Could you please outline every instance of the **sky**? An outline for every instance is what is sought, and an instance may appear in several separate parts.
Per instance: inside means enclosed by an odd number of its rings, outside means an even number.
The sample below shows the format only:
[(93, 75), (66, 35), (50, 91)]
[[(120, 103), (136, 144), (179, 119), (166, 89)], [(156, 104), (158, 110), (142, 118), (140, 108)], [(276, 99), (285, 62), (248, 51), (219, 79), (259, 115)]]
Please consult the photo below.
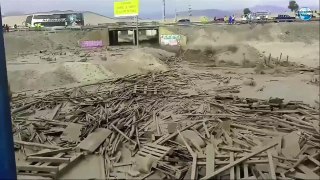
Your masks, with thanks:
[[(113, 14), (113, 4), (114, 0), (0, 0), (1, 5), (2, 13), (5, 14), (9, 12), (20, 12), (27, 13), (40, 12), (44, 12), (54, 10), (64, 10), (87, 11), (91, 11), (105, 15), (112, 16)], [(187, 11), (189, 5), (194, 9), (216, 9), (227, 10), (242, 9), (248, 7), (252, 7), (258, 5), (273, 5), (278, 6), (287, 7), (289, 0), (166, 0), (166, 11), (169, 13), (174, 13), (175, 9), (178, 11)], [(140, 12), (146, 13), (162, 12), (162, 0), (140, 0)], [(299, 5), (309, 7), (307, 6), (319, 7), (319, 0), (296, 0)]]

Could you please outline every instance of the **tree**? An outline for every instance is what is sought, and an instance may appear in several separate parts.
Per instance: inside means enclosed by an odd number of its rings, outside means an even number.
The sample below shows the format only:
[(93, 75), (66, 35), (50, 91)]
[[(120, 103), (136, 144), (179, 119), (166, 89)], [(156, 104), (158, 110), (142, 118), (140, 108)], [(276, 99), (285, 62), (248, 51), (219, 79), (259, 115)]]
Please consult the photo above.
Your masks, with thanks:
[(298, 11), (299, 7), (299, 6), (296, 1), (293, 0), (289, 2), (289, 6), (288, 7), (292, 12), (297, 11)]
[(243, 11), (245, 16), (246, 15), (247, 15), (251, 13), (250, 9), (249, 8), (245, 8)]

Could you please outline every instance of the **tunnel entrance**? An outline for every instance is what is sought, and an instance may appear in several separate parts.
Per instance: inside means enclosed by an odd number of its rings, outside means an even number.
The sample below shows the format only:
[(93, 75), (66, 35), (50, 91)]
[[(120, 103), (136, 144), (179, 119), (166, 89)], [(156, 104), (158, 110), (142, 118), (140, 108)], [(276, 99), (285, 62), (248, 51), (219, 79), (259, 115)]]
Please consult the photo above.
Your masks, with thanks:
[[(137, 43), (137, 31), (134, 29), (129, 29), (125, 28), (127, 29), (109, 29), (109, 45), (112, 46), (131, 45), (136, 45)], [(150, 28), (148, 29), (139, 29), (138, 33), (139, 33), (138, 37), (139, 41), (139, 45), (159, 46), (159, 28)]]

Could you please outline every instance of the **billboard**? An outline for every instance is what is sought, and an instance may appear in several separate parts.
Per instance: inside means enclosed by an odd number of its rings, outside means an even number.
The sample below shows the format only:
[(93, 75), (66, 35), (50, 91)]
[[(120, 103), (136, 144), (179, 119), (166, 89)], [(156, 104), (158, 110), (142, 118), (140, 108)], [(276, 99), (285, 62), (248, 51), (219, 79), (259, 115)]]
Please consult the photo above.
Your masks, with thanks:
[(69, 13), (65, 14), (37, 14), (28, 16), (26, 20), (26, 25), (33, 27), (37, 24), (40, 24), (45, 27), (62, 26), (83, 26), (84, 24), (83, 14), (81, 13)]
[(130, 16), (135, 16), (139, 15), (139, 0), (125, 0), (123, 1), (115, 1), (114, 4), (114, 15), (115, 17)]

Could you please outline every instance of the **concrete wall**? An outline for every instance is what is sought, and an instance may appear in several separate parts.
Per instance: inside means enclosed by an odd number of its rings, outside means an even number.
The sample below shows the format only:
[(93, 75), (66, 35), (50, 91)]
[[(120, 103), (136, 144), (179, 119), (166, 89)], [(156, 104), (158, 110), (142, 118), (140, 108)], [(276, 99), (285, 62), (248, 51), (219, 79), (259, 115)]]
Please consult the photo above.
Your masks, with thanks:
[(102, 40), (104, 44), (108, 46), (109, 44), (109, 37), (108, 30), (106, 29), (104, 30), (92, 30), (88, 32), (86, 32), (84, 37), (80, 39), (82, 40), (79, 41), (88, 41), (93, 40), (91, 41), (98, 40)]

